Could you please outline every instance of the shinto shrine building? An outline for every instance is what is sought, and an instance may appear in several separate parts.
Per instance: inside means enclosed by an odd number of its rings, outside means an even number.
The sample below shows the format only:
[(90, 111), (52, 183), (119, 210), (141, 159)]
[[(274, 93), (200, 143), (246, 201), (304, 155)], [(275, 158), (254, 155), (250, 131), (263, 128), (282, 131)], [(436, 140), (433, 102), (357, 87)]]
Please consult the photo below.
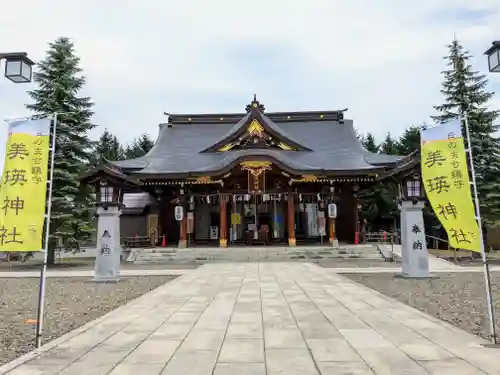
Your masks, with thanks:
[[(149, 153), (140, 158), (114, 162), (104, 161), (84, 177), (83, 181), (99, 185), (100, 202), (117, 200), (121, 203), (120, 236), (150, 236), (154, 243), (161, 243), (164, 235), (167, 244), (181, 247), (203, 245), (226, 247), (239, 244), (258, 244), (281, 243), (293, 246), (298, 242), (313, 243), (338, 241), (352, 243), (360, 227), (358, 193), (371, 186), (380, 176), (397, 167), (400, 157), (368, 152), (362, 146), (356, 135), (352, 121), (343, 117), (346, 110), (294, 112), (267, 112), (255, 97), (242, 114), (170, 114), (167, 123), (161, 124), (157, 141)], [(336, 205), (336, 218), (329, 218), (328, 207), (334, 201)]]

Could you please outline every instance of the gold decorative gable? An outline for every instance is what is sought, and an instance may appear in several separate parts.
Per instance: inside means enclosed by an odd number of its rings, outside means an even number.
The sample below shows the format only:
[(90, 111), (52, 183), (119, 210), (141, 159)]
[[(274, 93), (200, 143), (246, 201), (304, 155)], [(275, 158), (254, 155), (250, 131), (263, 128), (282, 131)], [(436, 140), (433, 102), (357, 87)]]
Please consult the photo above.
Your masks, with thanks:
[(234, 143), (229, 143), (218, 149), (219, 152), (223, 152), (231, 150), (236, 144)]
[(296, 149), (284, 142), (278, 140), (274, 140), (271, 136), (267, 134), (263, 126), (254, 118), (248, 126), (246, 133), (237, 140), (226, 144), (218, 149), (219, 152), (225, 152), (233, 149), (252, 148), (277, 148), (289, 151), (295, 151)]
[(254, 119), (249, 125), (247, 129), (247, 131), (250, 136), (254, 136), (261, 137), (264, 135), (264, 129), (260, 123), (256, 120)]

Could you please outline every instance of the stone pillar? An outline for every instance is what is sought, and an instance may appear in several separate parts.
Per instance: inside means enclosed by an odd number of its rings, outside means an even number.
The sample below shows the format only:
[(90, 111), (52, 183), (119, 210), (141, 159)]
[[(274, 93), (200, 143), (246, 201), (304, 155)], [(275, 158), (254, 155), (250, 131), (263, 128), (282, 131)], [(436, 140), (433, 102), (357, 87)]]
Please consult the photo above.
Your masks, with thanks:
[(289, 246), (296, 246), (295, 229), (295, 212), (294, 197), (292, 193), (288, 193), (287, 201), (288, 203), (288, 232), (289, 236), (288, 240)]
[(227, 232), (228, 234), (227, 211), (227, 201), (225, 196), (220, 196), (220, 225), (219, 246), (222, 247), (227, 247), (228, 245)]
[(417, 278), (430, 277), (429, 270), (428, 250), (427, 249), (423, 216), (424, 202), (403, 201), (400, 206), (401, 216), (401, 235), (402, 257), (402, 276), (405, 277)]
[(94, 276), (94, 280), (99, 282), (112, 281), (118, 281), (120, 273), (120, 260), (121, 256), (120, 235), (120, 218), (121, 210), (118, 204), (114, 205), (110, 204), (105, 209), (102, 205), (97, 207), (98, 222), (96, 258)]

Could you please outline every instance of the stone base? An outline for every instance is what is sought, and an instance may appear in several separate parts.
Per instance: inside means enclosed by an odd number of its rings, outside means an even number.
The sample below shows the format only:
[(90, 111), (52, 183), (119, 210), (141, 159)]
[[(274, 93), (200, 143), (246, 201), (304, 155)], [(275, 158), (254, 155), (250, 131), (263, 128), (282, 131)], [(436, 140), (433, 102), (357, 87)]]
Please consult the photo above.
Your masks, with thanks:
[(187, 240), (179, 240), (178, 244), (178, 248), (183, 249), (187, 248)]
[(395, 278), (408, 279), (438, 279), (439, 277), (439, 276), (428, 274), (430, 275), (416, 276), (411, 276), (407, 274), (401, 273), (399, 273), (394, 276)]
[(338, 248), (339, 246), (339, 244), (338, 239), (334, 238), (335, 239), (330, 238), (329, 241), (331, 246), (335, 248)]
[(120, 279), (119, 277), (110, 278), (96, 277), (94, 275), (94, 277), (91, 281), (95, 283), (117, 283), (121, 280)]
[(224, 238), (220, 238), (219, 241), (219, 245), (220, 247), (224, 247), (224, 248), (228, 247), (228, 240)]
[[(485, 348), (496, 349), (500, 349), (500, 344), (498, 343), (495, 344), (491, 343), (489, 344), (481, 344), (481, 346)], [(497, 340), (498, 342), (498, 339)]]
[(296, 246), (296, 239), (294, 238), (289, 238), (288, 241), (289, 246)]

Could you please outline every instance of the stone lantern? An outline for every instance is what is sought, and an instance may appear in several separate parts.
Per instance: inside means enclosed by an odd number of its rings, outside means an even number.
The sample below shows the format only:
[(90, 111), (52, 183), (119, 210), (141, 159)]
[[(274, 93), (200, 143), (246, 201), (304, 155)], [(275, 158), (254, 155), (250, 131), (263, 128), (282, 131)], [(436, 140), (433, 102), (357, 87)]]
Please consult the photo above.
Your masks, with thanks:
[(103, 161), (93, 169), (86, 173), (81, 179), (81, 183), (93, 186), (95, 190), (96, 202), (96, 215), (98, 219), (97, 230), (97, 244), (94, 281), (118, 281), (120, 272), (120, 263), (122, 250), (120, 243), (120, 220), (121, 210), (123, 206), (123, 191), (125, 187), (130, 186), (138, 187), (138, 184), (132, 181), (116, 167), (105, 161)]
[(401, 246), (397, 245), (393, 245), (392, 252), (401, 257), (402, 267), (402, 277), (415, 278), (423, 278), (430, 277), (428, 254), (423, 216), (423, 210), (425, 206), (426, 198), (422, 183), (420, 167), (420, 153), (418, 150), (405, 157), (399, 160), (393, 168), (379, 175), (378, 180), (387, 184), (397, 183), (397, 197), (396, 202), (400, 211), (400, 220)]
[[(400, 174), (400, 180), (398, 206), (400, 210), (401, 232), (402, 276), (407, 277), (416, 278), (429, 277), (429, 267), (428, 254), (424, 223), (423, 214), (423, 210), (425, 206), (425, 197), (422, 185), (420, 174), (418, 170), (419, 164), (416, 164), (404, 173)], [(412, 165), (418, 161), (413, 160)]]

